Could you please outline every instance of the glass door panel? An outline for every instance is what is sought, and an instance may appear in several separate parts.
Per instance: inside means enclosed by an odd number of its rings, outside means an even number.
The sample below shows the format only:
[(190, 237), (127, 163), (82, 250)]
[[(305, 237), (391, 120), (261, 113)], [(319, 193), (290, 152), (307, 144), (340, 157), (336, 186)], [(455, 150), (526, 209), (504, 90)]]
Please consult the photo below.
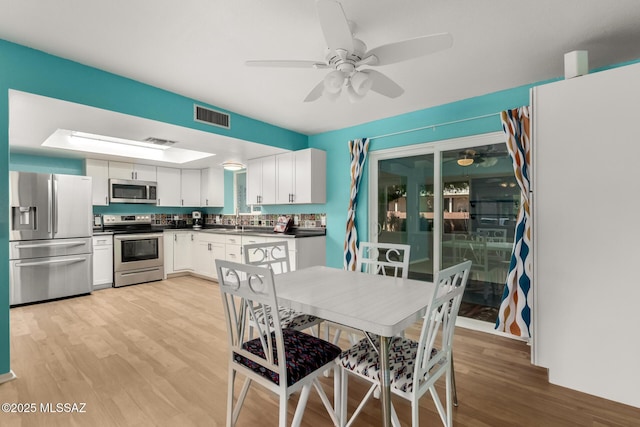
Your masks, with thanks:
[(429, 154), (382, 160), (378, 161), (378, 204), (377, 209), (378, 215), (377, 222), (377, 242), (410, 244), (411, 249), (409, 277), (424, 280), (431, 280), (433, 276), (434, 188), (433, 184), (434, 168), (434, 154)]
[(445, 268), (468, 259), (473, 261), (471, 272), (463, 300), (460, 315), (493, 322), (496, 317), (508, 271), (515, 226), (520, 200), (520, 192), (513, 174), (512, 164), (505, 143), (442, 151), (442, 175), (443, 225), (441, 235), (441, 267)]

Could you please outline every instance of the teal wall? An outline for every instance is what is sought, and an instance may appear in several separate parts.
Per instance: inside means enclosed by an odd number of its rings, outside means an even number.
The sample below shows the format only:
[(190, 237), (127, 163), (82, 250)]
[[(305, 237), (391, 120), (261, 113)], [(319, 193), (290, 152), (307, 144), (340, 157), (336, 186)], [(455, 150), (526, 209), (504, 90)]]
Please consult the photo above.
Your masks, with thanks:
[[(124, 113), (291, 150), (313, 147), (327, 151), (327, 205), (286, 206), (287, 213), (327, 212), (327, 265), (342, 267), (343, 242), (350, 189), (348, 139), (370, 137), (494, 113), (529, 103), (529, 89), (533, 84), (339, 130), (311, 136), (307, 136), (229, 112), (233, 128), (226, 130), (194, 122), (192, 118), (192, 105), (194, 100), (21, 46), (0, 40), (0, 151), (0, 194), (8, 194), (9, 147), (8, 138), (8, 89), (14, 89)], [(426, 130), (373, 140), (370, 147), (372, 151), (496, 131), (501, 129), (499, 118), (494, 116), (489, 118), (442, 126)], [(8, 221), (6, 215), (0, 215), (0, 375), (10, 370), (8, 274)], [(78, 160), (19, 155), (13, 155), (11, 165), (15, 170), (54, 171), (61, 173), (81, 173), (83, 166)], [(366, 171), (362, 183), (357, 217), (361, 239), (367, 239), (366, 221), (368, 181)], [(225, 171), (225, 209), (211, 210), (211, 213), (233, 213), (233, 175)], [(8, 212), (8, 197), (0, 197), (0, 212)], [(264, 206), (264, 213), (279, 213), (281, 208), (274, 206)], [(123, 206), (115, 209), (131, 209), (133, 205)], [(224, 111), (216, 106), (200, 104)]]

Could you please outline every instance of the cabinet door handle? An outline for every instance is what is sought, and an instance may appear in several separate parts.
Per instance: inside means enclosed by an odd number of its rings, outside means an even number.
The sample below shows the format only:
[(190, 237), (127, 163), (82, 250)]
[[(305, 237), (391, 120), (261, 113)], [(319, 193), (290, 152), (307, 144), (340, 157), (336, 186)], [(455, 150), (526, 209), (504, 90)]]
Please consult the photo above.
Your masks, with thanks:
[(194, 235), (192, 233), (191, 235), (191, 241), (195, 240), (194, 239)]
[(105, 196), (105, 204), (109, 205), (107, 204), (109, 204), (108, 201), (108, 196)]
[(174, 241), (178, 242), (177, 241), (177, 234), (174, 234)]
[(209, 204), (208, 199), (206, 199), (205, 204), (207, 207)]

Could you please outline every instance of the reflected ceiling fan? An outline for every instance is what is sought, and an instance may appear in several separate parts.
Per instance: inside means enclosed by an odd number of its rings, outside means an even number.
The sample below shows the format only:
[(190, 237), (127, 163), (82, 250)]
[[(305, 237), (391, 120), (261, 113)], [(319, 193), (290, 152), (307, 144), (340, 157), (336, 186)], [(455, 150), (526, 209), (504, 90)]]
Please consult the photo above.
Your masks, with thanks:
[(498, 162), (499, 158), (507, 157), (510, 154), (494, 145), (489, 145), (491, 146), (484, 147), (480, 150), (476, 149), (466, 149), (458, 153), (457, 159), (456, 161), (458, 165), (465, 167), (474, 164), (478, 167), (492, 167)]
[(352, 36), (355, 25), (347, 19), (339, 2), (334, 0), (317, 0), (316, 5), (321, 28), (328, 48), (324, 61), (292, 60), (258, 60), (246, 61), (247, 66), (332, 69), (321, 82), (314, 87), (303, 102), (315, 101), (323, 95), (332, 100), (336, 100), (345, 87), (350, 101), (354, 102), (363, 98), (370, 89), (389, 98), (395, 98), (403, 94), (404, 89), (384, 74), (369, 68), (362, 69), (363, 66), (384, 66), (427, 55), (449, 48), (453, 45), (453, 38), (448, 32), (424, 36), (383, 45), (367, 51), (366, 43)]

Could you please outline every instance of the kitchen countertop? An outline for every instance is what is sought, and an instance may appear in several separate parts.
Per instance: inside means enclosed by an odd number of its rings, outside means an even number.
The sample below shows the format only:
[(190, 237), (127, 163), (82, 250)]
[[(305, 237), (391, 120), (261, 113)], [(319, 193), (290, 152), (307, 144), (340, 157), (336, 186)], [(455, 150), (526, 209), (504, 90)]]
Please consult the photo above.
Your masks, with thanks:
[(241, 235), (273, 237), (292, 238), (317, 237), (326, 235), (326, 228), (302, 229), (294, 229), (285, 233), (276, 233), (267, 228), (250, 228), (238, 229), (231, 227), (205, 227), (197, 230), (190, 227), (177, 228), (169, 227), (159, 227), (157, 231), (194, 231), (217, 234)]
[(112, 235), (115, 234), (111, 231), (104, 231), (94, 230), (92, 234), (93, 236), (108, 235)]

